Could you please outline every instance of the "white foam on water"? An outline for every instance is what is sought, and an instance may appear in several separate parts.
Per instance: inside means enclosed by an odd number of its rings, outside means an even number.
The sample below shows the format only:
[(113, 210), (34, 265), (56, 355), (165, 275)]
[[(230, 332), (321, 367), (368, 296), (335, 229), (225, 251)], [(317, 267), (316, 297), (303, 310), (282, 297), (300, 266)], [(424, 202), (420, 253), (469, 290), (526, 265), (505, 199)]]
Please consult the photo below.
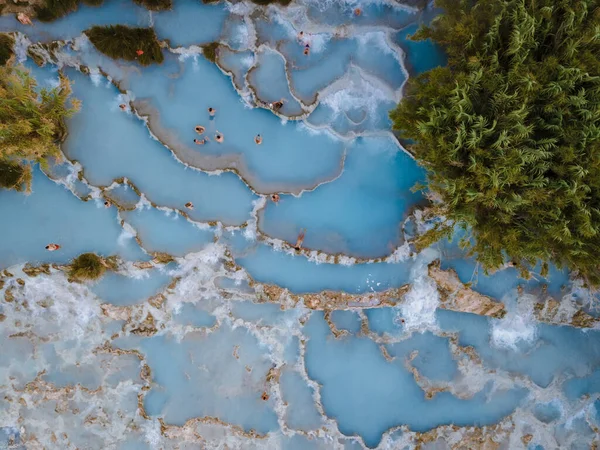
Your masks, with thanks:
[(327, 33), (312, 34), (308, 33), (305, 37), (302, 42), (304, 45), (309, 44), (311, 53), (315, 53), (316, 54), (321, 53), (327, 48), (327, 44), (331, 41), (332, 35)]
[(92, 45), (91, 42), (88, 37), (85, 33), (82, 33), (82, 34), (72, 40), (72, 44), (71, 45), (73, 49), (73, 50), (82, 52), (90, 49)]
[(328, 262), (328, 255), (323, 253), (319, 253), (318, 251), (311, 251), (309, 254), (308, 260), (317, 264), (317, 265)]
[(250, 55), (243, 57), (240, 61), (242, 65), (246, 68), (250, 68), (251, 67), (255, 64), (256, 60), (254, 55)]
[(151, 203), (146, 197), (144, 193), (141, 193), (140, 199), (138, 201), (135, 206), (136, 211), (137, 210), (141, 210), (153, 208)]
[(137, 267), (134, 262), (130, 261), (121, 261), (118, 267), (117, 272), (119, 274), (125, 276), (129, 278), (141, 280), (142, 279), (146, 279), (150, 277), (150, 270)]
[(390, 54), (397, 57), (397, 52), (391, 47), (387, 39), (387, 33), (383, 31), (373, 31), (356, 35), (355, 38), (359, 45), (361, 51), (368, 51), (374, 47), (375, 47), (381, 50), (386, 54)]
[(152, 450), (161, 448), (162, 441), (163, 441), (160, 424), (157, 420), (145, 420), (141, 428), (144, 434), (144, 439), (150, 446)]
[(435, 312), (439, 304), (439, 295), (436, 284), (428, 275), (428, 265), (439, 256), (435, 250), (428, 248), (423, 251), (417, 256), (415, 264), (411, 270), (411, 289), (404, 297), (402, 302), (398, 308), (400, 313), (398, 320), (403, 318), (405, 331), (423, 331), (426, 329), (437, 329), (437, 324)]
[(251, 219), (247, 221), (247, 225), (243, 231), (243, 235), (247, 240), (252, 241), (256, 240), (258, 234), (257, 221), (257, 215), (259, 210), (263, 209), (266, 204), (266, 196), (261, 196), (252, 202), (253, 208), (251, 214)]
[[(14, 326), (14, 332), (33, 330), (37, 336), (57, 342), (60, 349), (60, 356), (65, 363), (74, 364), (81, 359), (81, 355), (98, 345), (106, 338), (102, 332), (102, 314), (97, 297), (91, 292), (86, 284), (74, 283), (69, 282), (66, 275), (60, 271), (52, 270), (50, 275), (41, 274), (35, 277), (30, 277), (20, 272), (20, 268), (10, 268), (16, 274), (26, 281), (22, 286), (12, 280), (8, 281), (15, 299), (9, 307), (4, 307), (3, 311), (8, 318), (3, 324), (3, 328)], [(24, 302), (28, 304), (26, 308), (18, 307)]]
[(366, 74), (356, 67), (352, 66), (346, 75), (319, 92), (319, 98), (321, 103), (331, 109), (334, 116), (341, 114), (354, 109), (362, 109), (369, 115), (375, 115), (379, 105), (384, 102), (394, 101), (397, 96), (393, 89), (375, 77)]
[(403, 262), (407, 260), (411, 257), (412, 251), (409, 242), (405, 241), (402, 245), (396, 248), (392, 254), (383, 260), (387, 263), (396, 263)]
[(341, 255), (338, 260), (340, 265), (347, 266), (351, 266), (355, 264), (356, 264), (357, 261), (356, 258), (343, 255)]
[(240, 51), (256, 48), (257, 35), (252, 21), (246, 16), (244, 18), (244, 23), (236, 26), (234, 34), (232, 38), (234, 43), (238, 45)]
[(247, 1), (243, 1), (234, 3), (225, 2), (225, 8), (232, 14), (243, 16), (247, 16), (251, 14), (257, 7), (255, 4)]
[(105, 80), (104, 76), (100, 73), (100, 70), (96, 67), (92, 67), (94, 68), (89, 68), (89, 76), (93, 84), (97, 87)]
[(19, 63), (24, 63), (28, 57), (27, 53), (28, 49), (32, 42), (23, 34), (18, 31), (15, 35), (13, 50), (15, 54), (16, 61)]
[[(137, 236), (137, 231), (127, 222), (122, 222), (122, 230), (118, 237), (117, 241), (119, 245), (123, 247), (127, 246), (129, 240)], [(119, 221), (120, 225), (121, 223), (120, 219)]]
[(518, 350), (518, 343), (532, 344), (536, 339), (537, 335), (537, 326), (534, 315), (534, 305), (536, 301), (535, 297), (531, 295), (523, 295), (519, 296), (514, 293), (504, 297), (503, 300), (506, 306), (507, 314), (503, 319), (493, 319), (491, 322), (491, 341), (492, 345), (498, 348), (507, 348), (513, 350)]

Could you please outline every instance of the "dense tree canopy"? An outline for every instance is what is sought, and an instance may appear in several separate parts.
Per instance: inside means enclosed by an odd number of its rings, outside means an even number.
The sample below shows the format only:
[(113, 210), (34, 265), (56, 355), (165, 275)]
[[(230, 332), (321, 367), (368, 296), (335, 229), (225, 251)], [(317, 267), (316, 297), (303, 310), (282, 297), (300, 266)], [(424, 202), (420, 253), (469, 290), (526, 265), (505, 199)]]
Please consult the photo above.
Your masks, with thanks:
[(134, 28), (122, 25), (110, 25), (108, 26), (95, 26), (85, 31), (93, 45), (101, 52), (112, 58), (119, 58), (131, 61), (136, 61), (143, 65), (149, 65), (155, 63), (163, 63), (164, 57), (159, 42), (153, 29), (151, 28)]
[(449, 65), (422, 74), (408, 83), (405, 98), (391, 114), (394, 126), (407, 141), (409, 150), (428, 171), (428, 189), (442, 200), (435, 208), (437, 213), (447, 219), (423, 238), (422, 245), (451, 234), (455, 223), (470, 231), (467, 245), (486, 269), (498, 268), (509, 258), (522, 268), (541, 260), (576, 270), (595, 285), (600, 279), (600, 0), (435, 0), (446, 12), (415, 34), (414, 39), (432, 39), (447, 50)]
[(0, 66), (0, 187), (19, 189), (23, 183), (29, 180), (29, 167), (28, 162), (33, 161), (45, 165), (48, 157), (60, 158), (61, 154), (58, 144), (66, 131), (64, 119), (76, 111), (78, 104), (73, 98), (68, 106), (71, 90), (68, 80), (62, 78), (59, 87), (51, 89), (43, 89), (38, 92), (36, 82), (26, 70), (7, 66)]

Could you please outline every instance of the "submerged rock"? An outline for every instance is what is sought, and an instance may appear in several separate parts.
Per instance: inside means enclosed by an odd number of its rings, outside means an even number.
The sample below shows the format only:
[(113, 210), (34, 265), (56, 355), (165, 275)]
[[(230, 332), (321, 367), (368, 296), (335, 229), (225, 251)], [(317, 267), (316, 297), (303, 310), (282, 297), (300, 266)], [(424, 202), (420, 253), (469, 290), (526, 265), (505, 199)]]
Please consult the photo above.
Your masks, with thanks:
[(440, 295), (442, 308), (456, 311), (488, 316), (496, 318), (502, 318), (506, 314), (505, 305), (486, 296), (478, 293), (465, 286), (458, 277), (457, 273), (453, 270), (441, 270), (439, 260), (438, 260), (429, 265), (429, 275), (437, 284)]
[(409, 290), (410, 286), (406, 285), (399, 288), (395, 288), (380, 292), (371, 292), (360, 294), (351, 294), (346, 292), (325, 290), (318, 293), (296, 294), (291, 293), (287, 289), (273, 285), (251, 283), (255, 290), (260, 300), (272, 303), (279, 303), (284, 307), (293, 307), (301, 301), (307, 308), (315, 310), (334, 310), (373, 307), (395, 306), (404, 295)]

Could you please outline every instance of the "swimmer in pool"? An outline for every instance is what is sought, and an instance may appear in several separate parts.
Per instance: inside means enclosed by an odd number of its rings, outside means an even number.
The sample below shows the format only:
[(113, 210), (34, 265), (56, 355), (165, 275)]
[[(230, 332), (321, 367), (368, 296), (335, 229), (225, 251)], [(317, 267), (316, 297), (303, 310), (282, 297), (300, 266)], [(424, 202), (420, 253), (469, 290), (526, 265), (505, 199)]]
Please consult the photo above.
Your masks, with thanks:
[(296, 243), (294, 247), (298, 252), (301, 249), (305, 235), (305, 229), (302, 229), (298, 236)]
[(209, 115), (211, 119), (211, 121), (214, 117), (216, 113), (216, 110), (214, 108), (210, 107), (209, 106), (208, 111)]
[(202, 126), (198, 125), (195, 127), (195, 131), (199, 134), (203, 134), (205, 132), (205, 128)]
[(192, 210), (194, 209), (194, 206), (192, 202), (187, 202), (185, 205), (186, 208)]
[(112, 203), (108, 200), (107, 199), (104, 203), (105, 208), (108, 208), (112, 206)]
[(271, 198), (274, 203), (277, 204), (279, 202), (280, 198), (279, 194), (275, 194), (277, 193), (273, 194), (272, 194)]
[(121, 110), (125, 111), (126, 109), (126, 104), (120, 104), (119, 107)]
[(194, 139), (194, 143), (197, 145), (204, 145), (206, 143), (206, 139), (204, 138), (202, 139)]
[(51, 251), (55, 251), (61, 248), (61, 246), (57, 244), (53, 243), (46, 245), (45, 248), (46, 250)]
[(262, 144), (262, 138), (260, 134), (257, 134), (254, 139), (256, 144), (258, 145)]
[(224, 140), (224, 138), (222, 134), (217, 131), (216, 135), (215, 136), (215, 141), (219, 143), (222, 143)]

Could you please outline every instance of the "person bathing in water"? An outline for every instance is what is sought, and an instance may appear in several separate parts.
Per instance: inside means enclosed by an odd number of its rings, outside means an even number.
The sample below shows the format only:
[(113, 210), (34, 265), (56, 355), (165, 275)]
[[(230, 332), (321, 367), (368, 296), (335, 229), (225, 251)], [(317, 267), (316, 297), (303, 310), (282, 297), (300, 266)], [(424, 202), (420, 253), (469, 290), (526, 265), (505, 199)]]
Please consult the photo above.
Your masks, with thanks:
[(304, 55), (309, 55), (310, 53), (310, 45), (307, 43), (305, 46), (304, 51)]
[(222, 143), (224, 140), (224, 138), (222, 134), (217, 131), (215, 137), (215, 141), (219, 143)]
[(207, 138), (202, 138), (204, 139), (194, 139), (194, 143), (197, 145), (203, 145), (207, 142)]
[(127, 110), (126, 109), (126, 104), (123, 103), (119, 105), (119, 108), (123, 111)]
[(52, 243), (45, 246), (45, 249), (49, 251), (55, 251), (60, 249), (61, 247), (60, 245), (53, 243)]
[(276, 194), (272, 194), (271, 198), (274, 203), (277, 204), (279, 202), (280, 198), (279, 194), (275, 193)]
[(214, 108), (210, 107), (209, 106), (208, 111), (210, 118), (210, 120), (214, 120), (213, 119), (216, 113), (216, 110)]
[(106, 208), (110, 208), (112, 205), (112, 203), (108, 200), (107, 199), (104, 203), (104, 207)]
[(254, 139), (255, 143), (258, 145), (262, 144), (262, 138), (260, 134), (257, 134)]
[(284, 103), (284, 99), (280, 99), (280, 100), (269, 104), (270, 108), (276, 111), (277, 111), (283, 107)]
[(299, 234), (297, 238), (296, 245), (295, 243), (294, 248), (298, 251), (301, 249), (305, 235), (305, 229), (302, 229)]
[(194, 206), (192, 202), (187, 202), (185, 205), (186, 208), (192, 210), (194, 209)]
[(204, 133), (205, 132), (205, 128), (202, 126), (199, 125), (195, 126), (195, 129), (196, 133), (200, 134), (200, 135)]

